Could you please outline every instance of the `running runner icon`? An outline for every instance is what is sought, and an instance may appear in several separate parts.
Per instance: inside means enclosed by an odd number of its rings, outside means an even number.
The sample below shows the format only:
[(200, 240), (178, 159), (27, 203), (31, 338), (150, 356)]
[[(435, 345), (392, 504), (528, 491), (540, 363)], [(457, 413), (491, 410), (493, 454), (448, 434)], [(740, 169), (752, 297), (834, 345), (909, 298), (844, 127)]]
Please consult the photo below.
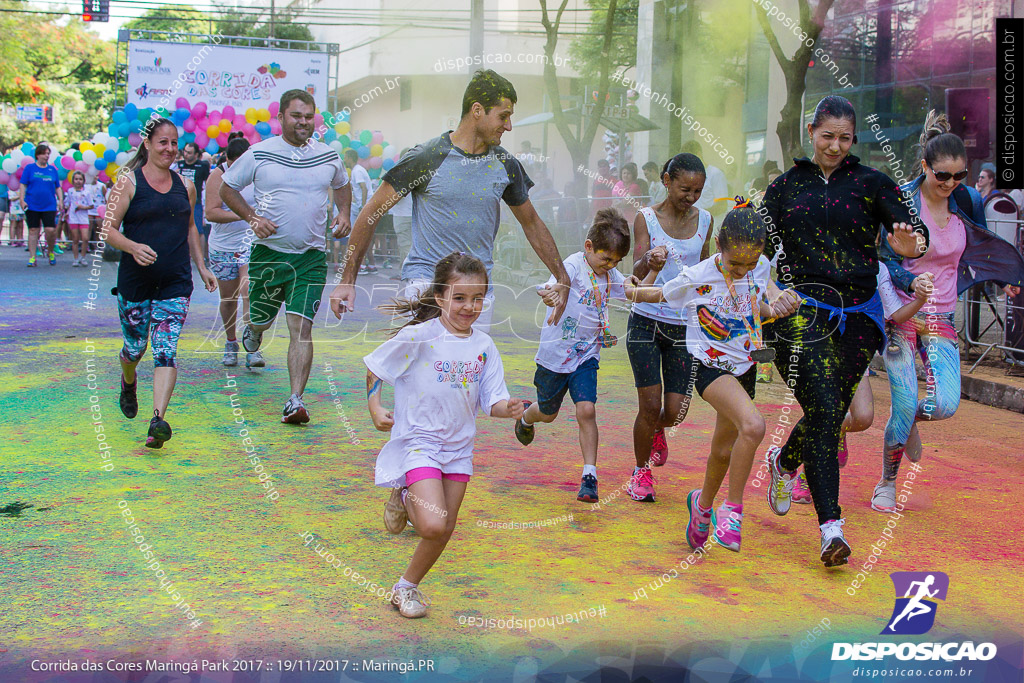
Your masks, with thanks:
[[(934, 608), (934, 603), (927, 604), (923, 602), (922, 597), (934, 598), (939, 592), (938, 588), (933, 592), (928, 589), (935, 583), (935, 575), (929, 574), (925, 580), (919, 581), (911, 582), (907, 592), (903, 597), (910, 599), (899, 616), (889, 624), (888, 629), (895, 632), (895, 624), (906, 615), (908, 621), (914, 617), (932, 612)], [(917, 585), (917, 593), (912, 598), (910, 594), (914, 589)]]
[(894, 584), (896, 599), (890, 620), (881, 634), (899, 634), (906, 635), (927, 633), (933, 626), (938, 607), (938, 601), (945, 601), (949, 586), (949, 578), (944, 572), (894, 572), (890, 576)]

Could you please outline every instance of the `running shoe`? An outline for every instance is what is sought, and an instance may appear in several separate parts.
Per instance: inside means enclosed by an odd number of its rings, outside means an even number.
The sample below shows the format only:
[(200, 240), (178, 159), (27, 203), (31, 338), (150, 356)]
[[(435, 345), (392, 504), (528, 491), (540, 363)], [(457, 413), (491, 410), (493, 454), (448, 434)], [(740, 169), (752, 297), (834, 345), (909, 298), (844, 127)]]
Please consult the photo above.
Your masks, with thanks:
[(389, 498), (385, 505), (384, 513), (383, 517), (386, 530), (392, 534), (400, 534), (406, 527), (408, 520), (408, 513), (402, 498), (402, 492), (406, 489), (400, 488), (393, 488)]
[(254, 351), (256, 352), (246, 354), (246, 368), (261, 368), (265, 367), (266, 363), (261, 351)]
[(56, 244), (54, 247), (54, 252), (56, 252), (56, 254), (63, 254), (64, 252), (60, 244)]
[(841, 435), (838, 453), (838, 463), (840, 468), (844, 468), (847, 463), (849, 452), (848, 454), (847, 434), (845, 430), (841, 430)]
[(871, 501), (871, 508), (879, 512), (890, 513), (896, 511), (896, 492), (895, 481), (890, 481), (883, 478), (876, 484)]
[(634, 500), (640, 502), (655, 502), (654, 479), (650, 468), (646, 467), (636, 468), (627, 486), (627, 494)]
[(739, 552), (741, 543), (742, 505), (735, 507), (730, 507), (726, 503), (711, 512), (712, 523), (715, 525), (714, 540), (721, 546), (735, 552)]
[(711, 511), (704, 513), (699, 508), (698, 500), (701, 488), (690, 491), (687, 497), (687, 504), (689, 515), (689, 521), (686, 530), (686, 540), (693, 551), (704, 546), (709, 536), (709, 524), (711, 520)]
[(79, 260), (73, 260), (71, 264), (71, 266), (76, 268), (81, 266)]
[(309, 415), (302, 401), (301, 397), (293, 394), (287, 402), (283, 410), (282, 423), (295, 424), (301, 424), (308, 423), (310, 419)]
[(578, 501), (589, 503), (595, 503), (599, 501), (597, 483), (597, 478), (593, 475), (587, 474), (582, 477), (581, 482), (581, 486), (577, 498)]
[(757, 363), (756, 380), (759, 383), (765, 383), (770, 384), (773, 380), (773, 374), (771, 362)]
[[(522, 445), (527, 446), (534, 440), (535, 434), (535, 425), (530, 425), (528, 426), (522, 423), (522, 419), (518, 418), (514, 425), (514, 433), (517, 439)], [(524, 401), (524, 411), (530, 407), (531, 403)]]
[(418, 587), (401, 587), (396, 584), (393, 588), (393, 594), (392, 603), (402, 616), (408, 618), (420, 618), (426, 616), (427, 612), (427, 608), (430, 604), (429, 600)]
[(37, 257), (39, 257), (43, 256), (43, 251), (42, 253), (41, 247), (37, 247), (36, 254)]
[(843, 518), (839, 520), (830, 520), (820, 526), (821, 530), (821, 553), (820, 558), (826, 568), (846, 564), (851, 553), (851, 548), (845, 539), (841, 528), (845, 521)]
[(56, 256), (54, 252), (49, 252), (48, 259), (48, 261), (51, 266), (55, 266), (56, 264)]
[(357, 273), (361, 275), (363, 274), (367, 274), (368, 272), (367, 266), (363, 265), (360, 265), (358, 269)]
[(237, 366), (238, 362), (239, 343), (233, 339), (225, 342), (225, 347), (222, 364), (230, 367)]
[(904, 453), (910, 461), (915, 463), (920, 461), (922, 454), (922, 445), (916, 422), (912, 426), (905, 446)]
[(242, 344), (247, 352), (252, 353), (258, 351), (261, 345), (263, 333), (254, 331), (249, 324), (243, 327)]
[(37, 257), (31, 257), (28, 262), (27, 267), (37, 267), (36, 258)]
[(768, 488), (767, 497), (770, 508), (777, 515), (783, 516), (788, 513), (791, 505), (791, 495), (795, 479), (795, 472), (783, 472), (777, 462), (781, 454), (781, 448), (777, 446), (771, 446), (766, 455), (766, 461), (771, 477), (771, 484)]
[(652, 443), (650, 458), (650, 464), (654, 466), (663, 466), (667, 460), (668, 454), (668, 448), (664, 428), (655, 432)]
[(367, 273), (373, 274), (378, 272), (378, 270), (377, 266), (373, 265), (368, 265), (366, 268)]
[(804, 472), (800, 472), (795, 481), (792, 492), (791, 497), (793, 503), (802, 504), (808, 504), (812, 503), (812, 498), (806, 480), (806, 476)]
[(87, 267), (90, 265), (89, 264), (85, 256), (84, 256), (79, 259), (79, 261), (82, 267), (83, 266)]
[(172, 435), (172, 431), (168, 422), (164, 420), (154, 410), (154, 415), (151, 420), (145, 445), (147, 447), (155, 449), (160, 449), (165, 442), (170, 440)]
[(133, 419), (138, 414), (137, 385), (138, 380), (130, 385), (126, 384), (122, 375), (121, 380), (121, 388), (119, 398), (119, 408), (126, 418)]

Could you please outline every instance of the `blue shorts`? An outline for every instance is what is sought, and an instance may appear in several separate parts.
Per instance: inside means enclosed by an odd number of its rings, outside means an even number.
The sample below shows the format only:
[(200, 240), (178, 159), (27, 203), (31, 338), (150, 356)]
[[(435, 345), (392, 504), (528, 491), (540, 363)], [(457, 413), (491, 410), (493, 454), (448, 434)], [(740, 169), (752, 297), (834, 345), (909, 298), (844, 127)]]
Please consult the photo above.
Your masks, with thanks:
[(552, 415), (558, 413), (567, 390), (575, 404), (584, 401), (596, 403), (597, 397), (597, 374), (599, 363), (597, 358), (590, 358), (585, 361), (571, 373), (558, 373), (538, 365), (535, 375), (534, 382), (537, 389), (537, 397), (538, 407), (543, 414)]
[(209, 237), (211, 225), (204, 223), (204, 215), (203, 206), (201, 203), (197, 203), (194, 209), (194, 222), (200, 235)]

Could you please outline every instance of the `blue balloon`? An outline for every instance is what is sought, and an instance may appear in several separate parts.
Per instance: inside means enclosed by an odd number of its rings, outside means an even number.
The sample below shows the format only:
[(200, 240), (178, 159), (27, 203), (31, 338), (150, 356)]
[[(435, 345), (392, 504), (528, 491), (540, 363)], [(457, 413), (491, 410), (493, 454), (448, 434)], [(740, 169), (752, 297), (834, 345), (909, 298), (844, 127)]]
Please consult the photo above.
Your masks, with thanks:
[(185, 132), (179, 139), (179, 147), (184, 148), (185, 144), (195, 141), (195, 132)]
[(137, 132), (142, 131), (143, 123), (136, 118), (128, 123), (131, 132)]
[(211, 154), (217, 154), (220, 149), (219, 144), (214, 140), (210, 140), (206, 147), (206, 151)]
[(118, 137), (118, 124), (112, 123), (108, 125), (107, 133), (112, 137)]
[(190, 110), (183, 108), (178, 108), (174, 114), (174, 120), (177, 125), (182, 125), (190, 116)]
[(382, 170), (387, 171), (395, 166), (394, 160), (390, 159), (385, 159), (382, 163)]
[(270, 135), (271, 129), (269, 122), (258, 122), (255, 126), (256, 131), (262, 136)]
[(127, 117), (124, 111), (118, 111), (113, 112), (112, 119), (113, 123), (119, 125), (124, 123), (127, 121)]
[(367, 159), (370, 155), (370, 148), (365, 145), (360, 145), (357, 149), (358, 154), (360, 159)]
[(68, 169), (66, 169), (61, 165), (58, 164), (57, 167), (59, 178), (62, 181), (66, 179), (69, 173)]
[(325, 132), (322, 140), (326, 143), (332, 142), (336, 140), (338, 136), (336, 132), (333, 128), (328, 128)]
[(24, 142), (22, 146), (21, 145), (21, 150), (25, 155), (29, 156), (33, 155), (34, 151), (34, 145), (29, 142)]
[(119, 124), (118, 127), (117, 137), (122, 138), (128, 138), (132, 130), (131, 131), (131, 125), (126, 121)]
[(138, 110), (137, 106), (132, 103), (127, 103), (123, 109), (123, 115), (128, 119), (136, 119), (138, 115)]
[(108, 163), (103, 157), (95, 159), (94, 166), (99, 170), (103, 170), (107, 167)]
[(108, 164), (116, 161), (118, 150), (112, 149), (108, 149), (104, 151), (103, 158)]

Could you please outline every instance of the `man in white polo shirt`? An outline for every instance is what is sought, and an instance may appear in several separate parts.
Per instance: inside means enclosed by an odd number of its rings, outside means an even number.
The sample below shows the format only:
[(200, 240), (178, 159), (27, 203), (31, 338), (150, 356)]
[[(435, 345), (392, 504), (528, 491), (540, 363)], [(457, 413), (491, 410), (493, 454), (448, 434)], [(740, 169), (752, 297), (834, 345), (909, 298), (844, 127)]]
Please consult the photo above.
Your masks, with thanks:
[[(282, 127), (282, 135), (254, 144), (224, 174), (220, 196), (230, 209), (249, 223), (257, 239), (250, 256), (250, 323), (243, 329), (242, 342), (247, 352), (252, 353), (259, 349), (263, 332), (271, 326), (283, 303), (286, 311), (289, 332), (288, 367), (292, 393), (283, 409), (282, 422), (296, 424), (309, 422), (309, 415), (302, 400), (313, 358), (312, 323), (318, 309), (327, 277), (326, 242), (330, 188), (337, 211), (331, 226), (333, 237), (344, 237), (352, 230), (349, 219), (351, 193), (345, 168), (337, 153), (319, 140), (312, 139), (316, 103), (307, 92), (298, 89), (285, 92), (281, 97), (278, 117)], [(250, 184), (255, 186), (256, 208), (249, 206), (238, 191)]]

